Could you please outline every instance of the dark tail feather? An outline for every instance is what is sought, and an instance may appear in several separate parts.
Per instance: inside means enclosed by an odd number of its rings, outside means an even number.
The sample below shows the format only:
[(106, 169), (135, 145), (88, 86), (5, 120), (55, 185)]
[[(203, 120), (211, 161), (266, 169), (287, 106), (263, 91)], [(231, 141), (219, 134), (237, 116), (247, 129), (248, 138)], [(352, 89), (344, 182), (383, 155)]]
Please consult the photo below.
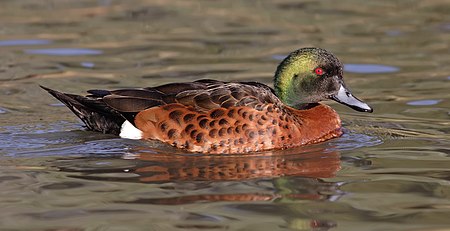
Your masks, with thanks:
[(39, 86), (42, 88), (64, 104), (78, 117), (83, 121), (89, 130), (98, 131), (107, 134), (114, 134), (118, 135), (120, 132), (121, 126), (125, 120), (124, 116), (118, 112), (111, 108), (106, 105), (102, 100), (94, 98), (90, 98), (78, 95), (62, 93), (45, 87), (43, 86)]

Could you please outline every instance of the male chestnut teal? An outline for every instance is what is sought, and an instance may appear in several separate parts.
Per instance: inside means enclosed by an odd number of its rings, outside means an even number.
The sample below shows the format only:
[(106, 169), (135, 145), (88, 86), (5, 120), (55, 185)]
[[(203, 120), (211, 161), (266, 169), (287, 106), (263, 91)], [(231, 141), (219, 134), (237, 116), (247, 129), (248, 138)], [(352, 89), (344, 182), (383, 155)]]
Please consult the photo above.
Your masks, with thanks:
[(119, 135), (124, 138), (158, 140), (188, 151), (215, 154), (244, 153), (287, 148), (316, 143), (340, 136), (342, 133), (340, 116), (330, 107), (318, 102), (331, 99), (362, 112), (372, 112), (372, 108), (351, 94), (343, 80), (343, 65), (332, 53), (320, 48), (303, 48), (293, 52), (279, 64), (274, 77), (274, 89), (264, 84), (256, 82), (227, 82), (205, 79), (192, 82), (167, 84), (155, 87), (112, 90), (89, 90), (87, 96), (68, 94), (42, 87), (63, 103), (84, 122), (89, 130)]

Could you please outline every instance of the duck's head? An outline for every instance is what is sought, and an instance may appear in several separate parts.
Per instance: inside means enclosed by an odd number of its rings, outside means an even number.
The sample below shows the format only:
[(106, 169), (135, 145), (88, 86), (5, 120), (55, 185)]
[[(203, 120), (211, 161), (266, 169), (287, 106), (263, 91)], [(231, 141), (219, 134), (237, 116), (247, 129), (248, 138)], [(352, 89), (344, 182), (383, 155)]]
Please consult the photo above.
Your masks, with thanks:
[(274, 85), (276, 94), (286, 105), (296, 108), (301, 108), (307, 105), (320, 102), (321, 101), (331, 99), (348, 106), (358, 111), (367, 112), (372, 112), (373, 110), (370, 106), (352, 95), (346, 86), (343, 80), (343, 65), (332, 53), (320, 48), (303, 48), (293, 52), (280, 63), (275, 74)]

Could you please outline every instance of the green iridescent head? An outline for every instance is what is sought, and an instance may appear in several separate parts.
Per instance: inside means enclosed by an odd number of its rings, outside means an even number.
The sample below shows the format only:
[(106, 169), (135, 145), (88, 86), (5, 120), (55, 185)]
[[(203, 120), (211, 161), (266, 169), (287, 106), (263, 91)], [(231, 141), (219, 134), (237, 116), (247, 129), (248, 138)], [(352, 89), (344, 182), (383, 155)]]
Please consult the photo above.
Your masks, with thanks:
[(274, 82), (275, 93), (283, 102), (289, 106), (297, 108), (302, 108), (306, 105), (316, 103), (325, 100), (332, 99), (338, 102), (346, 105), (358, 111), (373, 112), (372, 108), (352, 95), (345, 85), (343, 78), (343, 65), (332, 53), (320, 48), (303, 48), (293, 52), (280, 63), (275, 73)]

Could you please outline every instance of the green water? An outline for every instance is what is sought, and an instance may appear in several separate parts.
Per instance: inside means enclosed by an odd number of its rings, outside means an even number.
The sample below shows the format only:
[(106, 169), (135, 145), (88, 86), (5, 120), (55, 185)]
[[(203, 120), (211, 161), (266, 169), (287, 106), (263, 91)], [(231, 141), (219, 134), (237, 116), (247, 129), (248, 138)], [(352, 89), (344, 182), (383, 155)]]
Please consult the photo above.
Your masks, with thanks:
[[(117, 1), (109, 0), (87, 1), (19, 1), (1, 1), (0, 15), (0, 230), (321, 230), (392, 230), (435, 231), (450, 230), (450, 16), (450, 4), (445, 0), (365, 1), (186, 1)], [(207, 156), (187, 154), (157, 142), (133, 141), (87, 131), (70, 111), (39, 88), (39, 84), (67, 92), (82, 94), (89, 89), (153, 86), (165, 83), (210, 78), (222, 80), (259, 81), (270, 85), (277, 63), (291, 51), (304, 46), (322, 47), (335, 53), (346, 65), (344, 78), (355, 95), (369, 103), (375, 110), (373, 114), (360, 113), (332, 102), (327, 102), (341, 114), (346, 133), (340, 138), (316, 145), (271, 153), (264, 153), (247, 156)]]

